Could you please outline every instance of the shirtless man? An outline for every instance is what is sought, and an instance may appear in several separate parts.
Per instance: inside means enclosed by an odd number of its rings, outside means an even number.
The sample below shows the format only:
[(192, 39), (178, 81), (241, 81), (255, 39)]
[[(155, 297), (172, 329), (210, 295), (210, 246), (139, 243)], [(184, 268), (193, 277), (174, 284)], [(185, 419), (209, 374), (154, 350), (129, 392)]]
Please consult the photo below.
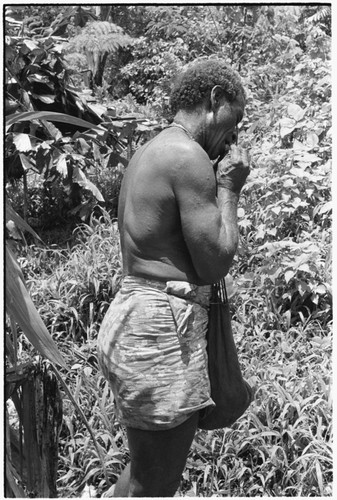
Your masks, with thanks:
[[(118, 217), (120, 231), (124, 278), (121, 289), (112, 303), (102, 324), (98, 339), (99, 362), (114, 391), (117, 416), (126, 427), (131, 460), (116, 484), (114, 496), (172, 497), (178, 488), (190, 446), (197, 428), (199, 410), (215, 403), (211, 399), (207, 367), (206, 336), (210, 285), (227, 275), (238, 244), (237, 207), (240, 191), (249, 173), (249, 163), (246, 151), (237, 146), (237, 126), (243, 116), (245, 103), (244, 91), (238, 75), (220, 60), (209, 59), (193, 63), (180, 75), (171, 93), (171, 106), (175, 116), (173, 123), (135, 153), (125, 173), (120, 194)], [(223, 158), (228, 152), (230, 161), (218, 163), (216, 170), (212, 162)]]

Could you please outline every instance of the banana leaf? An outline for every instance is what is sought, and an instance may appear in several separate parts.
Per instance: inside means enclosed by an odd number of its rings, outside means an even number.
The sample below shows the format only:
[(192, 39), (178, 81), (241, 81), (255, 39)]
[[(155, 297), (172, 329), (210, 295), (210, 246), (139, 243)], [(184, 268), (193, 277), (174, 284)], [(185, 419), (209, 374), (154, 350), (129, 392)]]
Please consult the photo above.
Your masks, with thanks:
[(68, 369), (66, 363), (43, 322), (25, 286), (23, 276), (20, 268), (13, 254), (6, 243), (6, 307), (10, 316), (13, 317), (29, 340), (41, 355), (47, 358), (52, 362), (64, 368)]

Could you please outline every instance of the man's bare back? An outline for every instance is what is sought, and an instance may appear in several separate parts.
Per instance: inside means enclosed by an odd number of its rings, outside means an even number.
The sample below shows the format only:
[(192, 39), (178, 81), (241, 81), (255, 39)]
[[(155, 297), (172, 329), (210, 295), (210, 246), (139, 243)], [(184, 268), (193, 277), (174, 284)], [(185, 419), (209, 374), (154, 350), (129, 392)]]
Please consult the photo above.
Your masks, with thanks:
[(181, 174), (180, 169), (185, 167), (181, 162), (182, 156), (193, 158), (194, 154), (203, 155), (213, 176), (212, 165), (205, 153), (199, 145), (188, 138), (180, 129), (168, 128), (144, 146), (134, 155), (127, 169), (120, 194), (119, 211), (119, 224), (120, 228), (124, 270), (125, 274), (152, 278), (162, 280), (186, 280), (192, 283), (203, 284), (196, 272), (182, 231), (180, 214), (175, 192), (175, 184), (180, 181)]

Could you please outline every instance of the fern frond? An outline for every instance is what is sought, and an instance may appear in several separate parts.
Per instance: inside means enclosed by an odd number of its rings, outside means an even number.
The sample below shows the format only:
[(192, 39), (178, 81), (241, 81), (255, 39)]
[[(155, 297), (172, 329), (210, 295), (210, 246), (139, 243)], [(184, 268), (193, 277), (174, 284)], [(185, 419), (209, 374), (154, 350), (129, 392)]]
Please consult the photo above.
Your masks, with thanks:
[(96, 35), (86, 38), (86, 43), (82, 45), (82, 50), (94, 52), (98, 52), (101, 54), (107, 53), (111, 53), (115, 52), (118, 48), (123, 47), (131, 43), (131, 39), (128, 35), (112, 33), (107, 33), (109, 34), (96, 36)]
[(123, 29), (115, 24), (107, 21), (93, 21), (95, 22), (88, 23), (83, 30), (82, 34), (86, 34), (85, 33), (90, 35), (101, 36), (107, 35), (111, 33), (116, 33), (123, 34)]
[(116, 24), (105, 21), (95, 21), (87, 24), (83, 29), (81, 33), (70, 40), (66, 51), (74, 51), (88, 53), (98, 53), (102, 55), (105, 53), (113, 53), (119, 48), (128, 45), (132, 42), (132, 38), (124, 33), (123, 29), (116, 25)]
[(329, 8), (325, 7), (323, 7), (317, 12), (313, 15), (308, 18), (307, 20), (309, 23), (316, 24), (320, 22), (324, 21), (330, 17), (331, 15), (331, 11)]

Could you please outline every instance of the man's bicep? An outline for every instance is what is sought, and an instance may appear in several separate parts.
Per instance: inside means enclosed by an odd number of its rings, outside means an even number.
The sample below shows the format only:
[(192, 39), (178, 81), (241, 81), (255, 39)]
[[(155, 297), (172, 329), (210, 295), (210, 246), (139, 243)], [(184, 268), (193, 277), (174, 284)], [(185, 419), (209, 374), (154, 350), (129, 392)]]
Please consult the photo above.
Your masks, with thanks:
[(186, 169), (175, 190), (180, 216), (183, 235), (192, 257), (196, 254), (203, 254), (209, 252), (218, 244), (221, 225), (221, 214), (217, 205), (215, 177), (211, 165), (197, 164), (190, 168), (190, 172)]
[(175, 190), (175, 196), (179, 209), (182, 233), (188, 249), (196, 272), (203, 281), (210, 283), (215, 282), (227, 274), (237, 247), (238, 233), (236, 218), (237, 205), (233, 200), (230, 192), (224, 194), (218, 199), (216, 195), (216, 182), (211, 163), (196, 163), (192, 165), (186, 165), (182, 173), (176, 177)]

